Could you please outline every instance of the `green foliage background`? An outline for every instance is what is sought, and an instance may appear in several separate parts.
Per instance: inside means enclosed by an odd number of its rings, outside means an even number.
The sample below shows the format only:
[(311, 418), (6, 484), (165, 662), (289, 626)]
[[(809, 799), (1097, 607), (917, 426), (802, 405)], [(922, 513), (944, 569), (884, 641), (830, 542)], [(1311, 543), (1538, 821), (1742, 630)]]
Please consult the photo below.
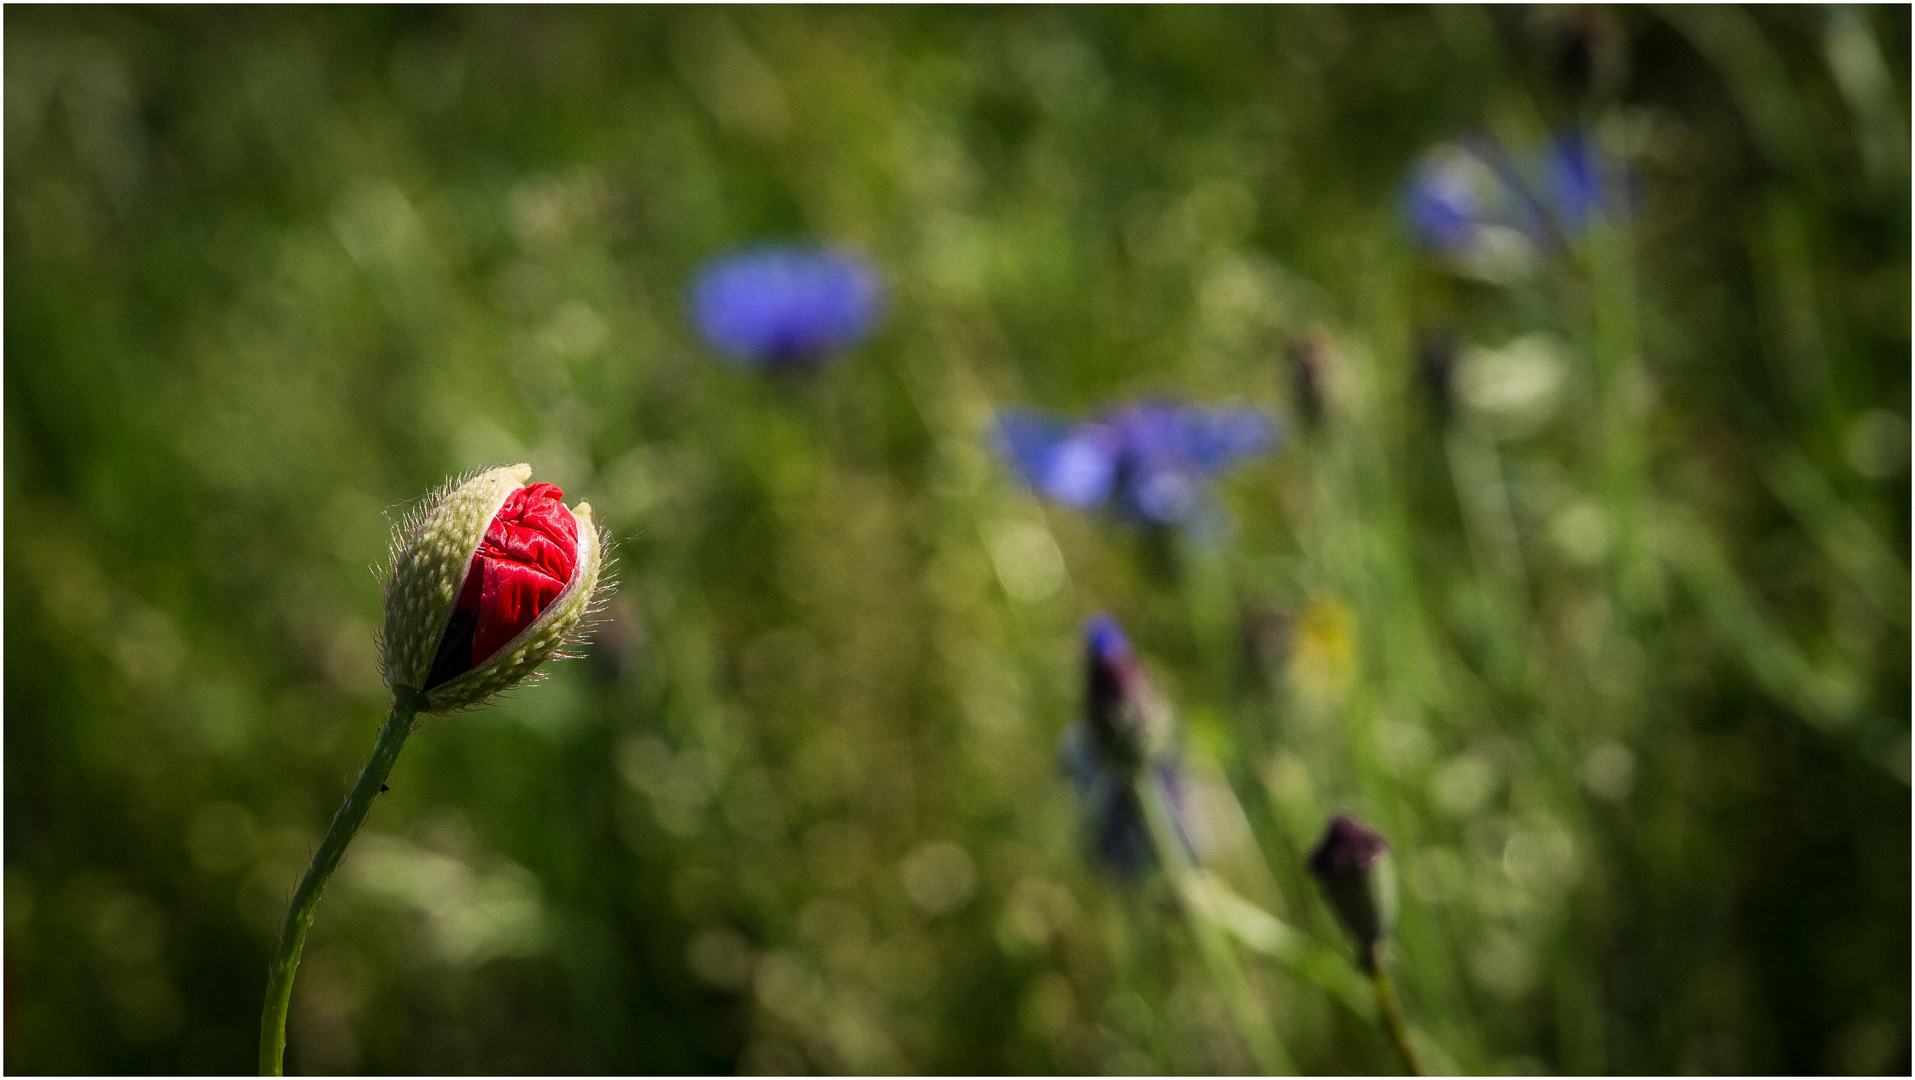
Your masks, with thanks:
[[(1473, 1071), (1907, 1071), (1910, 1060), (1908, 9), (1527, 11), (1519, 9), (131, 9), (12, 7), (5, 13), (5, 1065), (10, 1072), (247, 1072), (268, 954), (294, 880), (368, 749), (384, 707), (371, 644), (389, 518), (454, 471), (519, 459), (593, 505), (616, 538), (620, 589), (592, 652), (497, 707), (432, 723), (415, 737), (322, 907), (295, 994), (288, 1067), (302, 1072), (1207, 1071), (1249, 1067), (1159, 882), (1122, 888), (1087, 865), (1055, 745), (1077, 707), (1080, 620), (1103, 609), (1125, 621), (1178, 712), (1213, 814), (1219, 873), (1264, 909), (1347, 954), (1297, 861), (1331, 810), (1351, 808), (1392, 836), (1405, 888), (1398, 970), (1411, 1015), (1441, 1067)], [(981, 440), (992, 405), (1015, 400), (1078, 412), (1145, 393), (1254, 401), (1287, 418), (1287, 446), (1223, 483), (1229, 532), (1159, 551), (1113, 524), (1033, 502)], [(1507, 288), (1458, 278), (1413, 249), (1398, 215), (1401, 178), (1425, 148), (1483, 126), (1518, 145), (1581, 122), (1637, 171), (1635, 226), (1599, 229)], [(683, 283), (715, 251), (762, 236), (829, 237), (869, 252), (892, 290), (880, 336), (811, 380), (768, 380), (718, 364), (685, 324)], [(1372, 1024), (1299, 967), (1245, 951), (1258, 1001), (1302, 1069), (1380, 1072), (1396, 1065)], [(1484, 351), (1528, 337), (1554, 390), (1525, 418), (1431, 398), (1416, 343), (1435, 326)], [(1286, 354), (1317, 348), (1324, 415), (1306, 423)], [(1592, 79), (1563, 62), (1579, 25), (1595, 44)]]

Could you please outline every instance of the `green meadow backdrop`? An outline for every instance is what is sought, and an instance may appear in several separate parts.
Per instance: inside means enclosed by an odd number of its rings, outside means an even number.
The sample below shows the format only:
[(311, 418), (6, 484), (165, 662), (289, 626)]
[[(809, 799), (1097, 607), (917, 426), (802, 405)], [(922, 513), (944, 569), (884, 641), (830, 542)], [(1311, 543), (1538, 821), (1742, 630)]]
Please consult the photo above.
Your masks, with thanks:
[[(1910, 1067), (1909, 10), (1334, 8), (11, 8), (5, 17), (5, 1068), (10, 1072), (249, 1072), (268, 957), (293, 884), (370, 746), (386, 705), (372, 647), (390, 521), (453, 472), (521, 460), (593, 507), (614, 538), (618, 589), (589, 652), (498, 704), (418, 731), (321, 907), (293, 999), (288, 1068), (306, 1072), (1211, 1072), (1253, 1066), (1160, 876), (1126, 885), (1090, 860), (1057, 739), (1080, 709), (1083, 618), (1115, 614), (1175, 709), (1215, 873), (1310, 948), (1273, 948), (1261, 915), (1234, 927), (1253, 1002), (1303, 1071), (1392, 1071), (1398, 1064), (1359, 995), (1339, 994), (1351, 953), (1300, 864), (1330, 812), (1351, 810), (1391, 837), (1403, 892), (1396, 979), (1433, 1066), (1472, 1072), (1904, 1072)], [(1142, 396), (1257, 405), (1283, 423), (1283, 446), (1220, 478), (1213, 528), (1160, 537), (1033, 498), (985, 438), (1000, 403), (1090, 413)], [(1587, 131), (1630, 176), (1617, 213), (1505, 275), (1468, 275), (1418, 245), (1403, 216), (1405, 178), (1429, 149), (1479, 132), (1517, 147)], [(707, 259), (740, 243), (797, 237), (860, 250), (887, 283), (879, 332), (809, 377), (770, 377), (722, 363), (687, 320), (685, 283)]]

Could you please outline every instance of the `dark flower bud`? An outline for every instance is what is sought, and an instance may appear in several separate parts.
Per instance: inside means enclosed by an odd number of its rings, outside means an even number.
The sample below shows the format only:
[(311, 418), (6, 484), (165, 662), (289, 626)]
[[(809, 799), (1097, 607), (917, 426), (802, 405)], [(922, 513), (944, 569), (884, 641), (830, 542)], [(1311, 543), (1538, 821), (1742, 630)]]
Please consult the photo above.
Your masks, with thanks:
[(1168, 723), (1163, 707), (1149, 687), (1141, 665), (1117, 622), (1106, 615), (1092, 618), (1086, 628), (1086, 660), (1087, 686), (1085, 719), (1094, 751), (1104, 764), (1118, 774), (1129, 778), (1160, 750)]
[(1357, 945), (1360, 961), (1367, 971), (1376, 969), (1380, 947), (1393, 933), (1397, 911), (1396, 881), (1386, 839), (1347, 814), (1338, 814), (1332, 818), (1322, 838), (1307, 861), (1329, 903)]
[(1459, 349), (1457, 334), (1446, 326), (1423, 330), (1418, 336), (1416, 349), (1418, 365), (1434, 412), (1439, 420), (1447, 421), (1451, 413), (1454, 396), (1453, 384)]
[(1323, 346), (1319, 341), (1307, 338), (1292, 342), (1285, 348), (1285, 357), (1289, 366), (1296, 409), (1306, 428), (1315, 429), (1321, 426), (1324, 414), (1324, 363)]
[(1565, 90), (1577, 97), (1611, 98), (1622, 89), (1628, 78), (1629, 63), (1627, 33), (1612, 13), (1594, 6), (1576, 7), (1562, 6), (1532, 11), (1528, 21), (1537, 59), (1544, 70)]

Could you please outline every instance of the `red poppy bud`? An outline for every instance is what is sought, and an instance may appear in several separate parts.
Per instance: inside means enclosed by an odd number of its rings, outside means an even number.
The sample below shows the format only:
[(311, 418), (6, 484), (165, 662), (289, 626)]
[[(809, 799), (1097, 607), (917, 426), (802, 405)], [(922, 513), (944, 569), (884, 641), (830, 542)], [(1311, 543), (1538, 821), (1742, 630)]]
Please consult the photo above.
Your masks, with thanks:
[(546, 482), (515, 489), (492, 519), (471, 561), (427, 682), (427, 690), (481, 665), (538, 618), (570, 583), (577, 562), (578, 528), (572, 513), (561, 503), (562, 490)]
[(424, 711), (438, 712), (475, 704), (525, 678), (577, 631), (598, 587), (600, 541), (586, 504), (568, 510), (558, 487), (545, 483), (522, 486), (531, 469), (518, 466), (491, 470), (445, 488), (400, 529), (388, 591), (387, 624), (382, 655), (393, 688), (425, 697)]

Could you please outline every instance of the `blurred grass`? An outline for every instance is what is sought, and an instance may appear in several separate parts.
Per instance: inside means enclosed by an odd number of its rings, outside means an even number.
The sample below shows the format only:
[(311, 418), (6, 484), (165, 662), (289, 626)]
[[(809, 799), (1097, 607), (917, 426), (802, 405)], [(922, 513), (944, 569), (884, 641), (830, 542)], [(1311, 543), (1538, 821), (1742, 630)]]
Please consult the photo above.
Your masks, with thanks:
[[(6, 19), (6, 1068), (26, 1072), (246, 1071), (267, 956), (296, 875), (368, 748), (384, 706), (370, 646), (388, 517), (456, 470), (519, 459), (595, 507), (616, 536), (620, 592), (591, 654), (499, 707), (433, 724), (415, 738), (320, 914), (294, 999), (288, 1067), (341, 1072), (1196, 1072), (1251, 1066), (1160, 887), (1123, 890), (1086, 865), (1055, 739), (1077, 708), (1079, 620), (1106, 608), (1126, 622), (1186, 724), (1194, 767), (1212, 783), (1223, 880), (1318, 943), (1342, 943), (1299, 865), (1328, 812), (1351, 808), (1390, 834), (1405, 873), (1398, 984), (1436, 1062), (1448, 1070), (1601, 1072), (1907, 1071), (1909, 1052), (1908, 12), (1904, 9), (1629, 9), (1600, 14), (1621, 80), (1565, 80), (1562, 13), (1498, 10), (8, 9)], [(1108, 523), (1034, 503), (988, 455), (980, 430), (1000, 401), (1081, 411), (1140, 393), (1252, 400), (1286, 417), (1289, 445), (1228, 481), (1229, 533), (1160, 553)], [(1482, 124), (1515, 141), (1583, 122), (1640, 172), (1635, 225), (1599, 229), (1510, 289), (1455, 279), (1412, 248), (1396, 215), (1400, 178), (1422, 150)], [(792, 234), (858, 244), (885, 270), (893, 307), (880, 337), (809, 383), (766, 382), (715, 363), (682, 318), (686, 275), (729, 243)], [(1305, 1071), (1388, 1071), (1391, 1051), (1318, 954), (1227, 901), (1260, 999)], [(1535, 416), (1430, 398), (1416, 350), (1431, 328), (1453, 328), (1472, 357), (1528, 339), (1558, 382)], [(1300, 340), (1320, 346), (1323, 410), (1309, 422), (1283, 357)]]

